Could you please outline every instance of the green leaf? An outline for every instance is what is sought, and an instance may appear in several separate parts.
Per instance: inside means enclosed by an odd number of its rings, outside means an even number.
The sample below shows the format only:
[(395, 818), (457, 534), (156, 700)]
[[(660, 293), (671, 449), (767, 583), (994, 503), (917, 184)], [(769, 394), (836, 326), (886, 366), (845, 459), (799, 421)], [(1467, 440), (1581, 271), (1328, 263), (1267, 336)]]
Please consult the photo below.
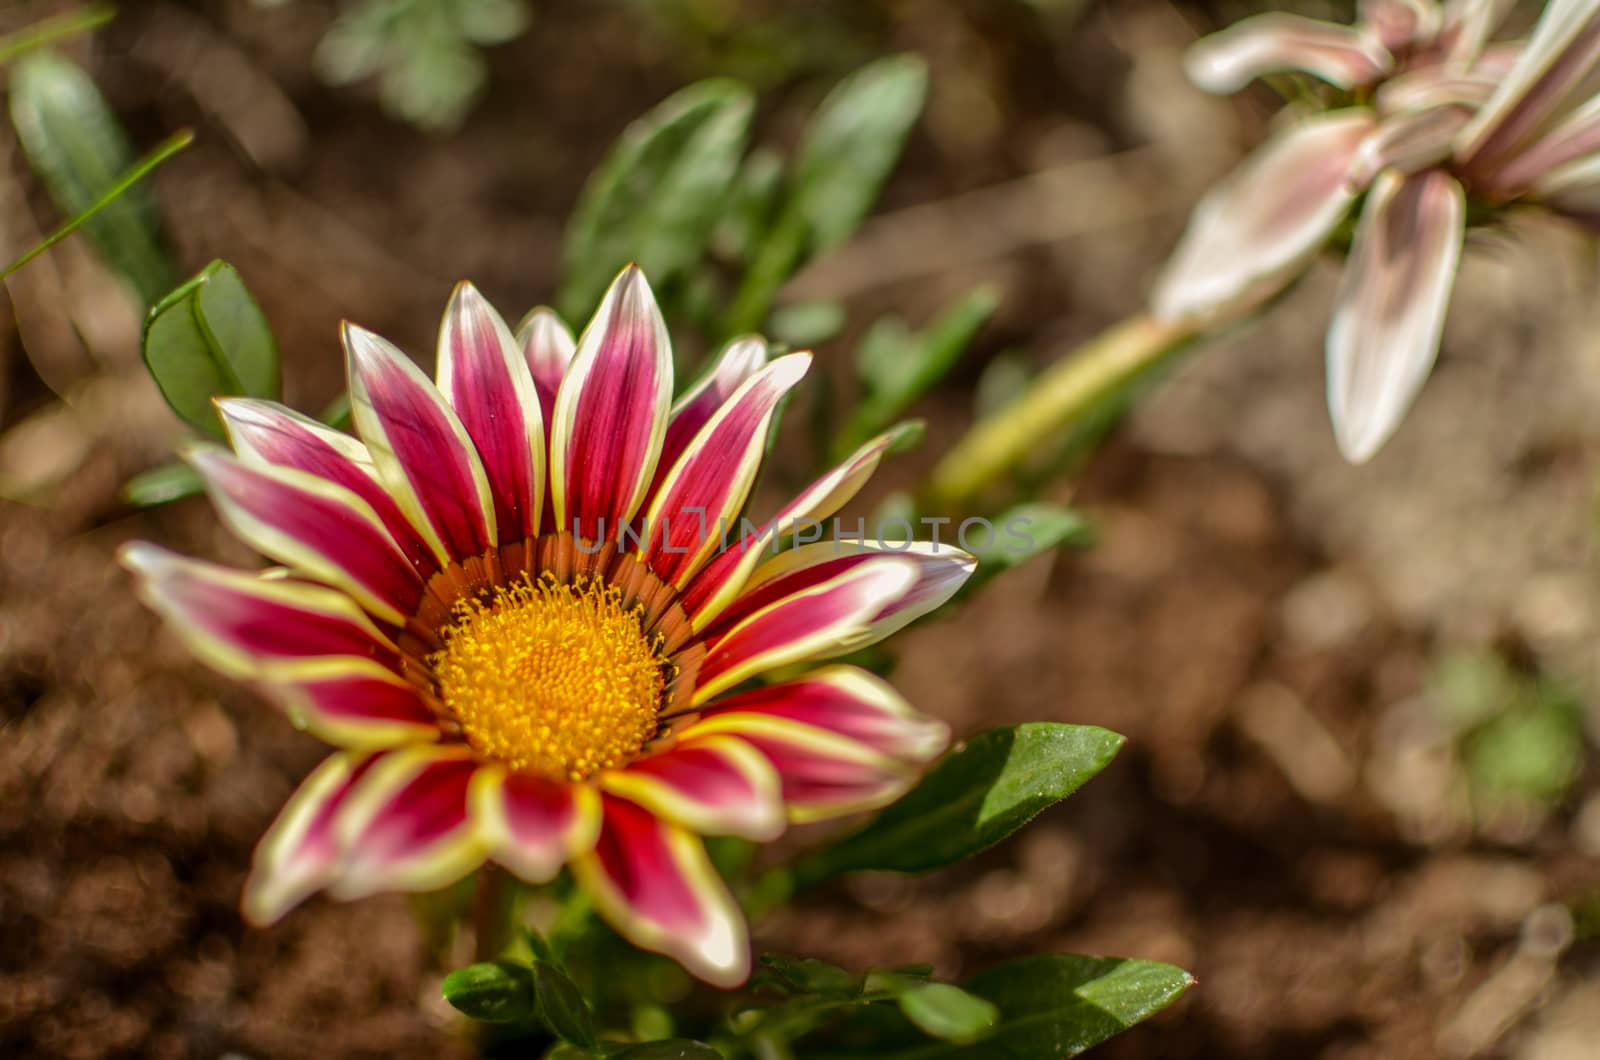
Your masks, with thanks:
[(967, 991), (996, 1005), (1001, 1012), (998, 1027), (976, 1045), (931, 1045), (899, 1054), (900, 1060), (1053, 1060), (1075, 1056), (1137, 1024), (1173, 1002), (1193, 984), (1193, 977), (1179, 968), (1158, 962), (1065, 955), (1047, 955), (1012, 961), (979, 974), (966, 984)]
[(537, 959), (532, 966), (540, 1016), (551, 1032), (562, 1040), (585, 1049), (594, 1050), (598, 1044), (591, 1012), (579, 989), (569, 976), (554, 964)]
[(804, 261), (839, 244), (856, 230), (870, 209), (901, 154), (910, 131), (921, 112), (927, 89), (927, 65), (917, 56), (901, 55), (877, 60), (843, 80), (820, 105), (801, 143), (787, 196), (760, 243), (722, 327), (727, 335), (759, 330), (779, 288)]
[(995, 1005), (950, 984), (935, 982), (914, 985), (898, 994), (897, 1001), (901, 1010), (911, 1022), (928, 1035), (948, 1041), (963, 1043), (972, 1042), (988, 1034), (998, 1024), (999, 1012)]
[(820, 105), (800, 148), (794, 174), (794, 206), (806, 219), (809, 229), (809, 251), (814, 254), (831, 248), (850, 236), (864, 219), (901, 154), (907, 137), (921, 112), (926, 96), (928, 73), (924, 60), (912, 55), (898, 55), (875, 61), (843, 80)]
[(752, 989), (766, 987), (791, 995), (817, 996), (835, 999), (854, 998), (862, 992), (862, 978), (842, 968), (818, 959), (769, 953), (761, 955), (758, 969), (750, 984)]
[(144, 471), (130, 479), (123, 487), (123, 497), (131, 504), (141, 507), (154, 507), (200, 493), (204, 489), (203, 482), (197, 472), (187, 464), (174, 463)]
[(797, 862), (792, 871), (797, 887), (809, 886), (844, 872), (867, 870), (923, 872), (967, 858), (1004, 839), (1044, 809), (1067, 796), (1109, 764), (1125, 741), (1120, 735), (1101, 728), (1053, 723), (1032, 723), (986, 731), (942, 760), (917, 786), (856, 833)]
[[(81, 226), (107, 264), (129, 282), (147, 306), (172, 286), (175, 274), (161, 234), (154, 200), (147, 187), (125, 181), (125, 175), (135, 168), (135, 156), (123, 130), (87, 72), (67, 58), (47, 50), (29, 52), (14, 65), (9, 82), (10, 114), (27, 158), (61, 213), (70, 219), (86, 214)], [(107, 203), (100, 200), (119, 185), (122, 191)]]
[(115, 8), (109, 4), (95, 4), (81, 9), (46, 18), (0, 37), (0, 63), (7, 63), (28, 52), (66, 38), (96, 29), (111, 21), (115, 14)]
[(773, 339), (796, 349), (807, 349), (828, 341), (842, 331), (846, 322), (846, 314), (842, 303), (830, 300), (819, 300), (780, 306), (771, 315), (769, 332)]
[(978, 565), (973, 575), (962, 588), (961, 595), (965, 596), (997, 575), (1062, 546), (1080, 549), (1091, 548), (1095, 539), (1093, 527), (1080, 513), (1072, 509), (1045, 502), (1030, 502), (1017, 505), (992, 520), (993, 532), (983, 536), (974, 531), (967, 539), (967, 546), (977, 556)]
[(590, 315), (616, 274), (630, 261), (638, 263), (657, 288), (663, 288), (700, 261), (712, 231), (724, 213), (744, 148), (755, 101), (749, 90), (735, 82), (715, 78), (683, 88), (629, 126), (586, 185), (572, 219), (564, 246), (564, 282), (556, 302), (567, 319), (582, 320)]
[(220, 437), (224, 433), (211, 401), (216, 396), (241, 395), (273, 399), (279, 394), (279, 358), (276, 342), (261, 311), (232, 267), (218, 260), (158, 303), (146, 319), (142, 342), (144, 361), (167, 401), (180, 418), (201, 431)]
[(709, 1045), (686, 1039), (671, 1039), (630, 1046), (608, 1055), (614, 1060), (723, 1060), (723, 1054)]
[(444, 998), (455, 1008), (473, 1019), (485, 1022), (530, 1022), (538, 1015), (537, 997), (533, 975), (528, 967), (511, 961), (503, 960), (476, 964), (454, 971), (445, 978), (441, 987)]
[(1000, 300), (995, 290), (986, 287), (975, 290), (922, 333), (912, 336), (896, 317), (879, 321), (863, 340), (857, 354), (857, 368), (866, 392), (835, 446), (835, 455), (842, 457), (890, 422), (947, 375), (997, 308)]

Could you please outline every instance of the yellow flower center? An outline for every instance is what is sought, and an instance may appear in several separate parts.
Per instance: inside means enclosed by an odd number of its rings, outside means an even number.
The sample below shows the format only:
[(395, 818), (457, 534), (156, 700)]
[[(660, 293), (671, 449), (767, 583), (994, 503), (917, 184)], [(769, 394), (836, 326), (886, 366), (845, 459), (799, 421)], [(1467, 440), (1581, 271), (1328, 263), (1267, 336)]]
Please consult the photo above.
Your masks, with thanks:
[(495, 589), (491, 597), (457, 602), (443, 635), (445, 647), (429, 658), (443, 701), (459, 723), (468, 742), (480, 754), (517, 770), (576, 781), (630, 760), (655, 733), (663, 689), (671, 674), (660, 653), (661, 636), (647, 637), (641, 626), (643, 606), (623, 607), (621, 590), (590, 574), (565, 584), (547, 573), (535, 581), (527, 577)]

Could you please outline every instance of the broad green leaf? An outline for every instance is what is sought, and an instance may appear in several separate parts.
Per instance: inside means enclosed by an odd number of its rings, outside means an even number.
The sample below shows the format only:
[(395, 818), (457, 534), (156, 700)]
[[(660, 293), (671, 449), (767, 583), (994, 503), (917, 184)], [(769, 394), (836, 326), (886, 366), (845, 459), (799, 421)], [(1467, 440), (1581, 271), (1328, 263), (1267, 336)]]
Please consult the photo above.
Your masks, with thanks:
[(723, 1054), (709, 1045), (686, 1039), (672, 1039), (630, 1046), (609, 1054), (612, 1060), (723, 1060)]
[(914, 984), (897, 994), (897, 1003), (908, 1019), (926, 1034), (943, 1040), (961, 1043), (976, 1041), (995, 1029), (1000, 1014), (994, 1004), (950, 984), (935, 982)]
[(1062, 546), (1080, 549), (1092, 547), (1095, 538), (1092, 525), (1076, 510), (1045, 502), (1028, 502), (1013, 507), (990, 521), (991, 531), (980, 534), (975, 530), (965, 537), (966, 547), (978, 557), (978, 567), (960, 592), (964, 596), (997, 575)]
[(551, 1032), (564, 1041), (582, 1048), (593, 1050), (598, 1045), (592, 1014), (579, 989), (567, 974), (555, 965), (542, 960), (536, 960), (532, 967), (540, 1016)]
[(1137, 1024), (1173, 1002), (1193, 984), (1193, 977), (1179, 968), (1158, 962), (1065, 955), (1047, 955), (1012, 961), (979, 974), (965, 985), (968, 992), (993, 1003), (1001, 1012), (996, 1029), (974, 1045), (934, 1044), (897, 1054), (897, 1060), (1054, 1060), (1076, 1056)]
[(234, 269), (218, 260), (158, 303), (146, 319), (142, 344), (145, 363), (169, 404), (183, 420), (203, 432), (221, 437), (224, 432), (211, 401), (216, 396), (241, 395), (273, 399), (279, 394), (279, 360), (277, 346), (265, 318)]
[(556, 302), (567, 319), (586, 320), (619, 270), (631, 261), (639, 264), (656, 287), (663, 288), (700, 261), (712, 231), (723, 214), (742, 156), (754, 105), (752, 94), (742, 85), (721, 79), (702, 81), (679, 91), (628, 127), (603, 164), (588, 181), (569, 227), (564, 248), (564, 282)]
[(47, 50), (29, 52), (14, 65), (9, 81), (10, 115), (30, 164), (62, 214), (71, 219), (99, 207), (81, 226), (107, 264), (128, 281), (148, 306), (173, 286), (174, 272), (160, 229), (154, 200), (147, 187), (131, 183), (110, 203), (98, 202), (135, 167), (135, 156), (123, 130), (87, 72), (65, 57)]
[(919, 785), (854, 834), (797, 862), (791, 871), (797, 887), (809, 886), (844, 872), (867, 870), (923, 872), (970, 857), (1007, 837), (1047, 807), (1071, 794), (1112, 760), (1125, 740), (1120, 735), (1097, 727), (1050, 723), (1032, 723), (986, 731), (940, 761)]
[(154, 507), (203, 492), (203, 482), (196, 471), (186, 464), (174, 463), (150, 469), (131, 478), (123, 487), (123, 496), (129, 503), (141, 507)]
[(533, 974), (528, 967), (515, 962), (502, 960), (475, 964), (452, 972), (445, 979), (441, 987), (444, 998), (455, 1008), (473, 1019), (485, 1022), (530, 1022), (536, 1017), (538, 1010)]
[(862, 978), (828, 962), (812, 958), (770, 953), (761, 955), (757, 971), (751, 982), (751, 989), (764, 987), (774, 989), (790, 995), (807, 995), (838, 999), (857, 997), (862, 991)]
[(783, 202), (756, 250), (722, 328), (730, 335), (760, 329), (779, 288), (807, 259), (833, 248), (851, 235), (866, 216), (902, 152), (910, 131), (921, 112), (927, 89), (927, 65), (917, 56), (903, 55), (879, 59), (846, 78), (823, 101), (804, 135)]

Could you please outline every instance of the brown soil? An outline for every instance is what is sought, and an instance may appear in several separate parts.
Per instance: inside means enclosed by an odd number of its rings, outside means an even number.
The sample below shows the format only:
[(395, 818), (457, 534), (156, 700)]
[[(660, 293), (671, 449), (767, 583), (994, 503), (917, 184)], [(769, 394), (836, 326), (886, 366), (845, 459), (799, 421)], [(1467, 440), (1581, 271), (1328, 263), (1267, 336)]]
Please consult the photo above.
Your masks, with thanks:
[[(1137, 422), (1094, 459), (1075, 496), (1097, 519), (1100, 547), (1031, 564), (991, 584), (961, 615), (908, 634), (896, 680), (913, 701), (965, 732), (1042, 719), (1099, 724), (1129, 736), (1121, 758), (1077, 796), (977, 862), (923, 879), (862, 879), (813, 897), (758, 927), (758, 945), (864, 964), (928, 961), (955, 977), (1007, 956), (1060, 950), (1167, 959), (1195, 971), (1200, 983), (1175, 1009), (1097, 1054), (1109, 1057), (1355, 1058), (1502, 1055), (1548, 1060), (1591, 1056), (1600, 952), (1543, 942), (1547, 904), (1600, 888), (1600, 869), (1573, 852), (1574, 812), (1488, 839), (1420, 795), (1430, 765), (1403, 728), (1437, 644), (1503, 636), (1544, 645), (1490, 601), (1448, 592), (1396, 601), (1391, 577), (1420, 546), (1364, 534), (1343, 511), (1409, 490), (1426, 513), (1428, 470), (1327, 471), (1325, 440), (1271, 447), (1231, 412), (1315, 385), (1316, 308), (1290, 307), (1296, 383), (1233, 368), (1187, 370), (1160, 399), (1168, 417)], [(433, 1056), (462, 1054), (403, 898), (309, 904), (269, 931), (245, 929), (235, 909), (253, 843), (321, 751), (248, 693), (201, 670), (132, 598), (112, 551), (134, 537), (232, 562), (250, 562), (199, 501), (136, 515), (116, 498), (123, 480), (160, 459), (178, 433), (136, 367), (134, 318), (80, 250), (67, 246), (13, 288), (17, 324), (0, 332), (0, 430), (51, 408), (42, 375), (88, 410), (46, 431), (0, 433), (0, 471), (32, 468), (43, 505), (0, 505), (0, 1054), (22, 1056)], [(456, 137), (430, 139), (383, 118), (361, 92), (320, 88), (305, 71), (328, 5), (133, 4), (92, 54), (95, 68), (142, 143), (186, 122), (203, 134), (155, 183), (186, 269), (226, 256), (257, 291), (285, 350), (290, 401), (317, 408), (339, 385), (334, 324), (346, 315), (424, 351), (451, 281), (469, 275), (510, 312), (550, 296), (562, 223), (582, 177), (626, 119), (703, 68), (625, 10), (564, 0), (541, 5), (538, 28), (494, 59), (495, 94)], [(1000, 284), (1007, 302), (967, 368), (928, 406), (933, 438), (890, 476), (904, 485), (967, 422), (978, 363), (1014, 346), (1043, 362), (1132, 307), (1196, 189), (1233, 155), (1229, 141), (1257, 112), (1203, 103), (1180, 88), (1174, 56), (1189, 32), (1172, 7), (1149, 0), (1041, 21), (1024, 5), (841, 3), (836, 44), (774, 85), (763, 133), (785, 143), (817, 86), (871, 53), (913, 47), (935, 59), (935, 99), (885, 208), (941, 204), (891, 220), (916, 227), (967, 192), (1141, 143), (1156, 146), (1113, 163), (1121, 191), (1086, 169), (1078, 196), (1122, 196), (1110, 219), (1037, 218), (1048, 237), (966, 260), (957, 234), (935, 262), (896, 259), (891, 239), (819, 266), (799, 288), (847, 295), (858, 324), (891, 307), (918, 322), (979, 280)], [(1519, 437), (1535, 456), (1506, 473), (1529, 490), (1524, 524), (1560, 525), (1587, 490), (1586, 436), (1563, 447)], [(1478, 557), (1499, 587), (1588, 562), (1582, 533)], [(196, 56), (225, 56), (246, 99), (198, 76)], [(818, 352), (838, 372), (851, 346), (837, 341)], [(1450, 351), (1469, 365), (1479, 350), (1467, 334)]]

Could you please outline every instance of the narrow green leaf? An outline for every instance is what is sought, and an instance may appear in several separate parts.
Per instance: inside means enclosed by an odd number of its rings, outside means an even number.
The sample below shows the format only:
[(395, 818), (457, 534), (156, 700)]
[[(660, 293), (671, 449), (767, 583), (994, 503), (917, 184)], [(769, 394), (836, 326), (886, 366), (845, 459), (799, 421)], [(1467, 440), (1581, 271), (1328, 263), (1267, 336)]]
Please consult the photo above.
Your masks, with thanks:
[(921, 1030), (930, 1036), (952, 1042), (965, 1043), (975, 1041), (987, 1035), (997, 1024), (1000, 1013), (994, 1004), (947, 983), (929, 982), (912, 986), (897, 994), (897, 1002), (902, 1012)]
[(540, 1016), (551, 1032), (563, 1041), (593, 1051), (598, 1045), (592, 1014), (578, 987), (567, 974), (554, 964), (537, 959), (532, 966)]
[(145, 363), (170, 406), (186, 423), (219, 438), (224, 434), (211, 400), (219, 396), (244, 395), (275, 400), (279, 392), (279, 354), (266, 319), (233, 267), (218, 260), (156, 304), (145, 322), (142, 346)]
[(141, 166), (137, 164), (126, 135), (87, 72), (67, 58), (47, 50), (29, 52), (15, 64), (9, 83), (11, 119), (31, 166), (64, 216), (77, 219), (108, 265), (128, 280), (148, 306), (173, 285), (174, 273), (160, 230), (154, 200), (147, 188), (136, 182), (152, 167), (188, 142), (180, 136), (169, 141)]
[(444, 980), (441, 988), (444, 998), (455, 1008), (473, 1019), (485, 1022), (530, 1022), (536, 1017), (538, 1009), (533, 974), (527, 966), (510, 961), (503, 960), (476, 964), (452, 972)]
[(723, 1054), (709, 1045), (686, 1039), (671, 1039), (630, 1046), (609, 1054), (612, 1060), (723, 1060)]
[(902, 152), (910, 131), (921, 112), (927, 89), (927, 65), (917, 56), (901, 55), (877, 60), (846, 78), (823, 100), (802, 141), (789, 185), (789, 193), (757, 249), (724, 322), (724, 333), (733, 334), (760, 329), (779, 287), (809, 258), (832, 248), (851, 235), (868, 213)]
[(152, 507), (175, 501), (202, 492), (204, 487), (199, 475), (187, 464), (173, 463), (144, 471), (130, 479), (123, 487), (123, 496), (129, 503), (141, 507)]
[(619, 270), (631, 261), (639, 264), (657, 288), (664, 288), (700, 261), (712, 231), (724, 213), (743, 153), (754, 104), (750, 90), (735, 82), (718, 79), (699, 82), (679, 91), (630, 125), (586, 185), (569, 227), (564, 248), (564, 281), (556, 302), (567, 319), (586, 320)]
[(862, 978), (828, 962), (813, 958), (767, 953), (759, 958), (758, 969), (750, 984), (752, 989), (766, 987), (791, 995), (801, 995), (840, 999), (856, 997), (862, 992)]
[(1109, 764), (1125, 741), (1121, 736), (1101, 728), (1053, 723), (1032, 723), (986, 731), (942, 760), (916, 787), (853, 835), (799, 860), (791, 871), (797, 887), (809, 886), (844, 872), (866, 870), (923, 872), (967, 858), (1004, 839), (1044, 809), (1067, 796)]
[(115, 17), (115, 8), (108, 4), (94, 4), (79, 10), (70, 11), (41, 20), (12, 33), (0, 36), (0, 64), (10, 62), (25, 53), (70, 37), (94, 30), (110, 22)]
[(1045, 502), (1028, 502), (1013, 507), (991, 521), (992, 532), (981, 535), (975, 532), (967, 538), (968, 547), (977, 557), (979, 565), (960, 592), (963, 597), (997, 575), (1060, 547), (1083, 549), (1091, 547), (1095, 541), (1094, 528), (1082, 514), (1072, 509)]
[(975, 1045), (931, 1045), (899, 1054), (899, 1060), (1057, 1060), (1075, 1056), (1122, 1032), (1171, 1004), (1193, 984), (1193, 978), (1181, 969), (1158, 962), (1048, 954), (1009, 962), (979, 974), (965, 985), (968, 992), (993, 1003), (1000, 1011), (999, 1027)]

